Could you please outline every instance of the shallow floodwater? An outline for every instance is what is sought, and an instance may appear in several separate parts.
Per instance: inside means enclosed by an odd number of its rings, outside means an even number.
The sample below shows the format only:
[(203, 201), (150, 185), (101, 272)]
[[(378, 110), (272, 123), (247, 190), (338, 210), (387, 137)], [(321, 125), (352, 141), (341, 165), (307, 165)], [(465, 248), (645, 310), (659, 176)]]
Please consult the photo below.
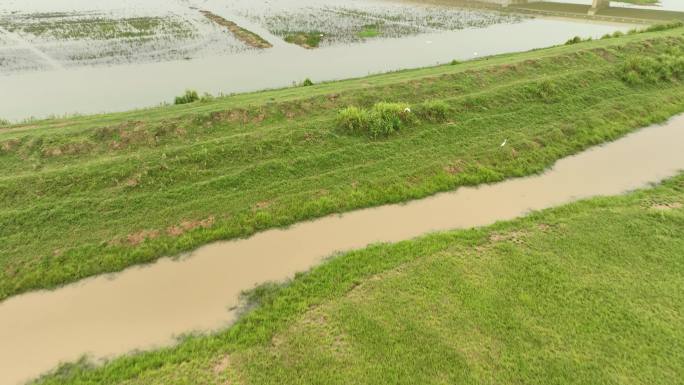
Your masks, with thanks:
[(130, 268), (121, 273), (93, 278), (53, 291), (36, 292), (14, 297), (0, 304), (0, 383), (11, 385), (38, 375), (55, 367), (59, 362), (75, 360), (86, 353), (98, 358), (115, 356), (137, 349), (149, 349), (173, 343), (176, 336), (193, 331), (218, 330), (234, 320), (240, 292), (267, 281), (281, 281), (310, 268), (336, 252), (361, 248), (371, 243), (400, 241), (431, 232), (485, 225), (521, 216), (529, 212), (597, 195), (612, 195), (643, 187), (675, 175), (684, 168), (684, 114), (665, 124), (643, 129), (619, 140), (559, 161), (553, 168), (544, 174), (475, 188), (463, 188), (406, 204), (383, 206), (298, 224), (290, 228), (266, 231), (246, 239), (214, 243), (198, 249), (180, 260), (163, 259), (148, 266)]
[[(201, 93), (223, 94), (289, 86), (308, 77), (316, 82), (353, 77), (402, 69), (420, 67), (502, 53), (520, 51), (560, 44), (575, 36), (598, 37), (616, 30), (627, 30), (635, 26), (545, 19), (526, 19), (513, 23), (495, 24), (480, 28), (473, 28), (388, 39), (377, 38), (351, 44), (328, 46), (312, 50), (289, 44), (249, 17), (249, 13), (262, 6), (269, 7), (275, 14), (295, 6), (304, 7), (308, 4), (350, 4), (362, 8), (377, 3), (370, 0), (347, 0), (343, 2), (328, 0), (274, 0), (270, 2), (253, 0), (182, 0), (170, 1), (154, 0), (113, 2), (101, 0), (75, 0), (70, 2), (53, 0), (0, 0), (0, 10), (30, 12), (84, 12), (90, 8), (103, 12), (113, 12), (129, 6), (135, 14), (150, 14), (156, 5), (175, 14), (207, 9), (257, 33), (273, 44), (273, 48), (261, 51), (251, 49), (224, 55), (206, 56), (184, 60), (102, 66), (80, 66), (69, 68), (46, 66), (47, 70), (0, 75), (0, 118), (18, 121), (32, 117), (38, 118), (79, 113), (85, 114), (126, 110), (152, 106), (171, 101), (187, 89), (194, 89)], [(26, 63), (39, 68), (46, 63)]]

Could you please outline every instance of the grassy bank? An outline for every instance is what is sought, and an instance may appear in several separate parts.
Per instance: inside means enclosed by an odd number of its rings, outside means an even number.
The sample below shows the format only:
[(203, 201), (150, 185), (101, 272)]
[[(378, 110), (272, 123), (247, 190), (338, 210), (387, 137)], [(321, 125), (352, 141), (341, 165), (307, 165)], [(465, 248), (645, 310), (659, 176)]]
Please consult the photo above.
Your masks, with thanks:
[(445, 384), (677, 384), (684, 378), (684, 262), (684, 174), (655, 188), (617, 197), (599, 198), (541, 212), (525, 218), (480, 229), (444, 233), (391, 245), (380, 245), (340, 256), (282, 286), (266, 286), (252, 294), (260, 305), (227, 331), (211, 336), (189, 338), (177, 347), (118, 359), (101, 368), (90, 369), (84, 364), (63, 367), (59, 373), (39, 381), (41, 385), (176, 384)]
[[(139, 111), (33, 123), (0, 130), (0, 299), (31, 289), (50, 287), (188, 250), (211, 241), (249, 235), (263, 229), (348, 210), (427, 196), (436, 192), (540, 172), (557, 159), (684, 111), (684, 86), (680, 83), (684, 29), (672, 29), (497, 57), (464, 64), (449, 65), (305, 87), (239, 95), (211, 101)], [(415, 118), (388, 136), (357, 135), (340, 129), (338, 112), (352, 105), (373, 112), (382, 101), (422, 110), (431, 105), (442, 106), (436, 120), (429, 113)], [(644, 63), (635, 57), (653, 58)]]

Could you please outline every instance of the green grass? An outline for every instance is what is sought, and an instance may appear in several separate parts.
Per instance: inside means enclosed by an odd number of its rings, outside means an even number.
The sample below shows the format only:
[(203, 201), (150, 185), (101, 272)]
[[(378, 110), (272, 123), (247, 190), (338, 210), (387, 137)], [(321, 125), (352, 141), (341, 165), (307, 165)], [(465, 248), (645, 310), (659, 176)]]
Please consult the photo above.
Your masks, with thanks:
[(599, 198), (532, 214), (525, 218), (480, 229), (448, 232), (390, 245), (378, 245), (336, 257), (285, 285), (266, 285), (250, 294), (259, 305), (228, 329), (215, 335), (190, 337), (175, 347), (117, 359), (98, 369), (89, 369), (85, 362), (62, 367), (58, 373), (38, 382), (43, 385), (96, 385), (323, 384), (632, 384), (681, 384), (684, 367), (684, 174), (654, 188), (616, 197)]
[(287, 34), (284, 38), (285, 41), (289, 43), (298, 45), (307, 49), (316, 48), (320, 45), (323, 35), (322, 33), (317, 31), (311, 32), (292, 32)]
[[(0, 275), (0, 300), (28, 290), (51, 287), (172, 255), (217, 240), (247, 236), (257, 231), (358, 208), (405, 201), (456, 188), (540, 172), (560, 158), (684, 111), (684, 84), (675, 76), (634, 83), (624, 81), (625, 62), (636, 56), (681, 56), (683, 29), (672, 29), (484, 59), (479, 61), (400, 72), (339, 82), (248, 94), (146, 110), (30, 123), (0, 129)], [(383, 139), (344, 133), (337, 128), (338, 112), (351, 105), (366, 110), (380, 102), (407, 104), (418, 114), (421, 106), (431, 104), (439, 109)], [(498, 145), (506, 138), (509, 144), (503, 151)]]
[(363, 26), (361, 31), (358, 32), (358, 36), (363, 39), (372, 38), (378, 37), (381, 34), (380, 25), (375, 24), (371, 24), (369, 25), (365, 25)]

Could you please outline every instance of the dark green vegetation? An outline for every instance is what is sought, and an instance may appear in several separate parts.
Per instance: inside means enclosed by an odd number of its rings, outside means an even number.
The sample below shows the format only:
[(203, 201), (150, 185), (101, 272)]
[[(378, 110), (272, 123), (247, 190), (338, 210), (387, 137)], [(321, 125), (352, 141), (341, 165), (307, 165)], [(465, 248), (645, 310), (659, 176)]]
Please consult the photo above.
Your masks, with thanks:
[[(250, 94), (148, 110), (31, 123), (0, 130), (0, 274), (0, 299), (28, 290), (49, 287), (178, 253), (211, 241), (246, 236), (260, 230), (353, 209), (423, 197), (440, 191), (540, 172), (557, 159), (684, 111), (684, 86), (675, 75), (666, 81), (631, 83), (623, 80), (625, 65), (636, 56), (681, 56), (684, 29), (673, 29), (490, 58), (472, 62), (395, 73), (345, 81)], [(368, 111), (380, 102), (408, 104), (419, 120), (385, 138), (340, 133), (337, 123), (339, 111), (351, 105)], [(418, 113), (427, 102), (440, 106), (432, 119)], [(506, 138), (509, 144), (502, 150), (499, 145)]]
[(175, 97), (174, 104), (178, 105), (192, 103), (199, 100), (200, 98), (197, 92), (193, 90), (186, 90), (186, 91), (183, 95)]
[(43, 385), (244, 384), (615, 384), (680, 385), (684, 372), (684, 174), (656, 188), (623, 196), (590, 200), (538, 213), (525, 218), (480, 229), (444, 233), (391, 245), (380, 245), (339, 256), (282, 286), (266, 285), (250, 295), (260, 306), (247, 314), (234, 326), (216, 335), (189, 338), (176, 347), (118, 359), (99, 369), (88, 369), (84, 364), (64, 367), (58, 374), (38, 382)]

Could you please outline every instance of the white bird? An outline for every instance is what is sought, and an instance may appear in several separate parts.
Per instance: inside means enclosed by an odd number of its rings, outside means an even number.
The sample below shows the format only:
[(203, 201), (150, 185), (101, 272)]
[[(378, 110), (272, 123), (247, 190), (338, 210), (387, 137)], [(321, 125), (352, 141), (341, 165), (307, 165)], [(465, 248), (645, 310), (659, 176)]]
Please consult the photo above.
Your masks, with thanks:
[(476, 52), (475, 51), (473, 55), (475, 56), (478, 56), (478, 53)]
[(504, 141), (501, 145), (500, 147), (504, 147), (507, 143), (507, 139), (505, 140)]
[(408, 107), (406, 108), (405, 108), (404, 112), (407, 113), (411, 113), (411, 109)]

